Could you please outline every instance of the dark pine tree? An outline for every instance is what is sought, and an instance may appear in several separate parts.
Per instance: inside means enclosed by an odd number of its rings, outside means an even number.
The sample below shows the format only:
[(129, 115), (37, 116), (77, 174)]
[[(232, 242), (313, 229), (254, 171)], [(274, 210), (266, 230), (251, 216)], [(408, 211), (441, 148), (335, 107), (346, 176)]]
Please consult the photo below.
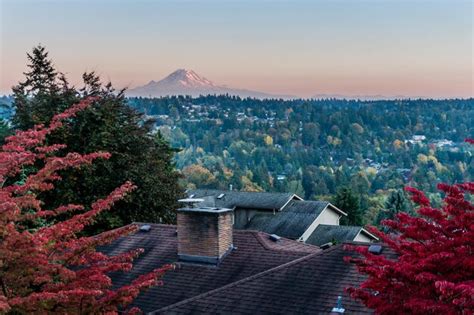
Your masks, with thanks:
[(360, 205), (360, 200), (357, 194), (354, 193), (349, 187), (343, 187), (339, 189), (333, 201), (335, 206), (348, 214), (348, 216), (341, 218), (341, 225), (363, 225), (363, 212)]
[[(380, 226), (382, 221), (387, 219), (391, 220), (395, 219), (397, 214), (403, 212), (407, 213), (411, 212), (410, 209), (410, 205), (407, 199), (403, 190), (399, 189), (398, 190), (392, 191), (388, 197), (385, 203), (385, 207), (379, 213), (376, 220), (377, 225)], [(387, 227), (383, 226), (382, 229), (387, 232)]]
[[(29, 71), (24, 72), (25, 80), (12, 88), (13, 89), (15, 114), (13, 118), (13, 123), (17, 128), (25, 130), (32, 127), (36, 124), (41, 124), (49, 121), (56, 114), (63, 111), (74, 102), (76, 98), (71, 99), (75, 94), (73, 90), (69, 88), (66, 80), (64, 76), (56, 71), (52, 62), (48, 57), (48, 53), (42, 45), (33, 48), (32, 53), (27, 55)], [(66, 103), (65, 99), (67, 94), (70, 97)]]

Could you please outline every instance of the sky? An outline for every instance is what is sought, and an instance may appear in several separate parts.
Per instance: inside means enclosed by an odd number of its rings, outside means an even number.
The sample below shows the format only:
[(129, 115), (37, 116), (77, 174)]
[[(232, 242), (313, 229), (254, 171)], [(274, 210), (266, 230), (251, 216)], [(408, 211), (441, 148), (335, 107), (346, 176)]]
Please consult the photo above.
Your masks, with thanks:
[(71, 82), (79, 86), (83, 71), (97, 71), (104, 81), (111, 81), (117, 88), (134, 87), (161, 79), (178, 68), (192, 69), (213, 82), (235, 88), (245, 88), (264, 92), (308, 97), (319, 94), (373, 95), (445, 98), (473, 96), (473, 62), (474, 40), (473, 36), (474, 0), (375, 0), (277, 1), (249, 0), (245, 1), (207, 0), (182, 1), (120, 0), (0, 0), (0, 94), (9, 94), (12, 86), (22, 79), (27, 64), (26, 55), (37, 44), (45, 45), (57, 69), (67, 75)]

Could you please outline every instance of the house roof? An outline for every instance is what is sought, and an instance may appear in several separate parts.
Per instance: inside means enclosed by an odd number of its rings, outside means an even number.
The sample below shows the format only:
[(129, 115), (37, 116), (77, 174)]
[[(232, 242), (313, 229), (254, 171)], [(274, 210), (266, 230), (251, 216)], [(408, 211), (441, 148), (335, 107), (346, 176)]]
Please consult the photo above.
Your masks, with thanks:
[(196, 314), (200, 313), (213, 314), (249, 314), (253, 313), (266, 314), (329, 314), (336, 303), (338, 296), (342, 296), (342, 303), (347, 314), (369, 314), (374, 313), (357, 301), (353, 300), (346, 291), (346, 288), (360, 285), (365, 280), (364, 276), (358, 273), (355, 266), (344, 261), (345, 256), (355, 255), (355, 253), (345, 250), (342, 243), (324, 251), (303, 257), (225, 286), (164, 308), (157, 310), (154, 314)]
[(136, 259), (132, 271), (125, 273), (115, 273), (111, 275), (114, 285), (119, 286), (127, 284), (140, 275), (145, 274), (165, 264), (176, 263), (177, 268), (166, 273), (163, 279), (164, 285), (151, 288), (139, 295), (132, 305), (140, 307), (146, 313), (213, 290), (273, 268), (302, 257), (322, 251), (317, 247), (282, 238), (277, 242), (272, 241), (267, 233), (252, 231), (234, 231), (234, 248), (218, 266), (209, 266), (178, 262), (176, 226), (172, 225), (151, 224), (151, 229), (147, 232), (139, 231), (133, 234), (122, 237), (107, 246), (102, 246), (100, 250), (110, 255), (114, 255), (138, 248), (142, 248), (146, 251)]
[(285, 206), (284, 211), (273, 213), (265, 213), (261, 212), (254, 215), (250, 221), (245, 225), (244, 229), (249, 230), (256, 230), (265, 232), (271, 234), (277, 234), (277, 235), (292, 239), (297, 239), (303, 235), (303, 234), (329, 204), (328, 202), (318, 201), (300, 201), (292, 200)]
[[(257, 192), (247, 192), (209, 189), (198, 189), (194, 190), (191, 190), (187, 192), (188, 197), (199, 198), (204, 198), (206, 205), (227, 208), (240, 208), (251, 209), (274, 210), (279, 210), (285, 206), (290, 200), (294, 199), (303, 200), (298, 196), (291, 193), (279, 193)], [(221, 199), (217, 197), (222, 196)]]
[(353, 241), (359, 233), (364, 233), (370, 238), (376, 240), (376, 237), (371, 234), (361, 227), (359, 226), (352, 226), (330, 225), (320, 224), (306, 241), (306, 243), (318, 246), (331, 242), (335, 242), (339, 243), (347, 241)]

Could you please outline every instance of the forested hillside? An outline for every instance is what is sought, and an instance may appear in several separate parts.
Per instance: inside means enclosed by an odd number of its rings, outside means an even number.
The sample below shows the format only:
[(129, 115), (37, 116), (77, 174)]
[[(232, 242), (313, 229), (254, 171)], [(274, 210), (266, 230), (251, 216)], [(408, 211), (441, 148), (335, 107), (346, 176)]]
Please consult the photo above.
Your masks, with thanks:
[(474, 134), (474, 99), (460, 100), (349, 101), (345, 100), (297, 100), (293, 101), (244, 99), (224, 96), (207, 96), (198, 98), (180, 97), (147, 99), (143, 98), (131, 98), (128, 103), (156, 122), (156, 127), (170, 141), (172, 146), (181, 150), (176, 156), (176, 164), (186, 177), (188, 187), (228, 188), (231, 184), (234, 189), (296, 192), (306, 198), (329, 198), (343, 187), (348, 187), (360, 198), (361, 206), (366, 213), (366, 222), (374, 221), (389, 192), (410, 185), (432, 193), (432, 197), (439, 200), (440, 196), (436, 195), (436, 184), (440, 182), (452, 183), (473, 180), (473, 148), (464, 143), (464, 139)]

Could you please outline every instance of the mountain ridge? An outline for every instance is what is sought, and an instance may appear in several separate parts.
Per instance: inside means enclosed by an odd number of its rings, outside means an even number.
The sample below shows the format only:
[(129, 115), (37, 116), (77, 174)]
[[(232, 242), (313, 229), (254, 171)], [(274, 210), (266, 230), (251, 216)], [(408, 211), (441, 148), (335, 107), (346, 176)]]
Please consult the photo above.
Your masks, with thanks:
[(202, 95), (219, 95), (224, 94), (262, 99), (295, 99), (299, 97), (291, 95), (280, 95), (245, 89), (231, 88), (223, 85), (219, 85), (198, 74), (192, 70), (182, 68), (176, 70), (164, 78), (158, 81), (152, 80), (147, 84), (130, 89), (126, 91), (126, 96), (137, 97), (160, 97), (178, 95), (189, 95), (195, 97)]

